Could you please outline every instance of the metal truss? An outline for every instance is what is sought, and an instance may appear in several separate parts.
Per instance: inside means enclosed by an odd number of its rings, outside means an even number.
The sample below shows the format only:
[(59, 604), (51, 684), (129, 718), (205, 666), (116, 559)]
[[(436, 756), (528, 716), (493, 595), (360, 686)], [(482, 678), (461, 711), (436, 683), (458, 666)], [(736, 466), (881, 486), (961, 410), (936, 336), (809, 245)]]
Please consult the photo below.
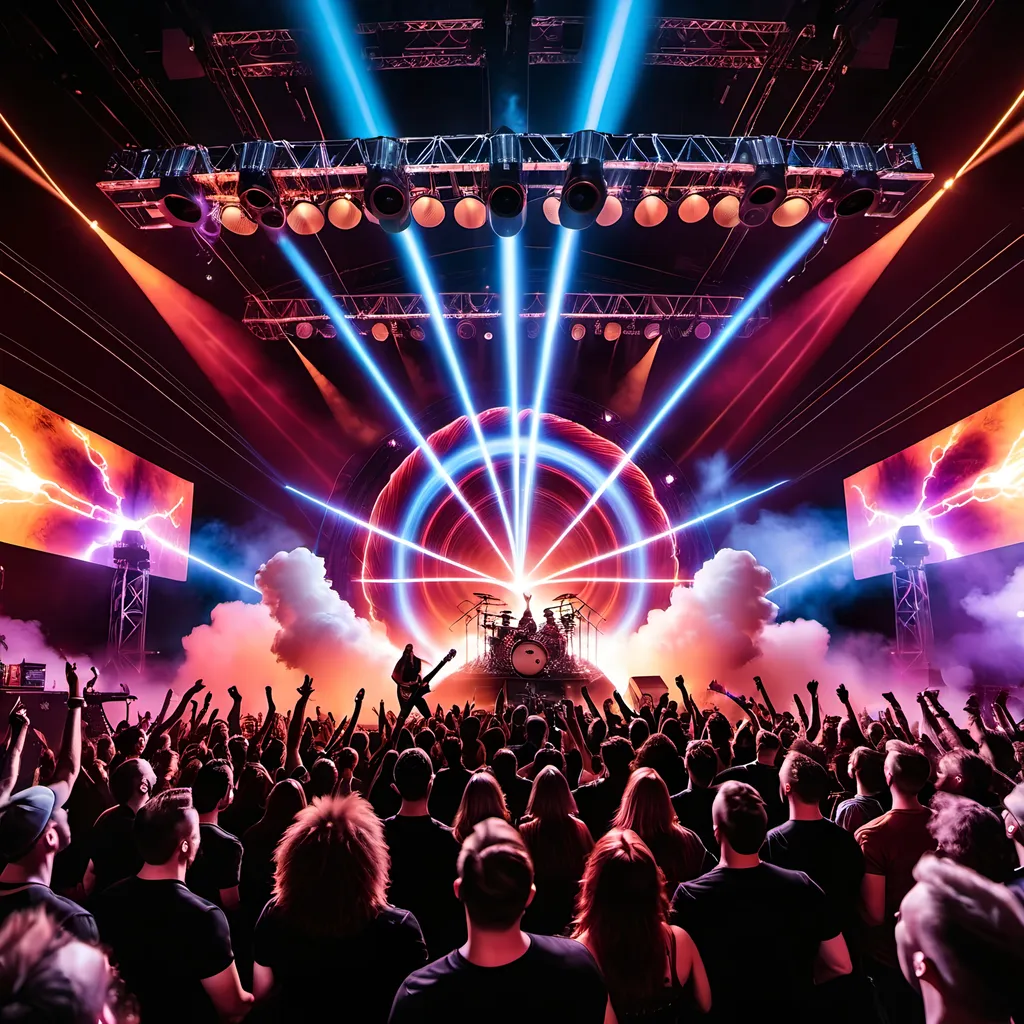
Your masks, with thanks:
[[(594, 322), (597, 329), (603, 321), (624, 321), (623, 335), (641, 332), (636, 325), (656, 321), (671, 321), (682, 327), (700, 321), (718, 321), (731, 318), (744, 301), (743, 296), (591, 293), (569, 293), (565, 297), (560, 315), (561, 320), (584, 320)], [(268, 340), (286, 337), (300, 322), (326, 326), (329, 319), (319, 301), (311, 298), (268, 299), (251, 294), (247, 299), (243, 321), (256, 336)], [(335, 299), (349, 320), (395, 324), (425, 321), (431, 317), (423, 295), (415, 293), (336, 295)], [(500, 296), (490, 292), (471, 293), (455, 292), (437, 295), (445, 319), (492, 319), (501, 316)], [(523, 295), (520, 319), (541, 319), (547, 314), (547, 298), (542, 292)], [(742, 334), (749, 334), (771, 318), (766, 302), (744, 323)]]
[[(655, 192), (672, 201), (691, 191), (741, 194), (756, 167), (750, 161), (751, 137), (656, 135), (604, 135), (603, 165), (613, 193), (628, 201)], [(923, 170), (915, 145), (903, 142), (874, 147), (864, 143), (822, 142), (780, 139), (786, 162), (787, 191), (815, 203), (842, 175), (858, 171), (876, 172), (880, 183), (880, 200), (871, 216), (896, 217), (934, 175)], [(368, 155), (365, 139), (312, 142), (277, 141), (270, 174), (283, 203), (304, 199), (322, 203), (343, 194), (361, 193)], [(448, 201), (479, 192), (489, 165), (489, 135), (440, 136), (403, 139), (406, 175), (413, 191), (429, 191)], [(162, 178), (181, 162), (179, 150), (128, 149), (114, 153), (98, 186), (140, 230), (168, 227), (156, 203)], [(528, 189), (545, 194), (562, 186), (572, 135), (522, 134), (523, 180)], [(192, 182), (216, 205), (235, 201), (241, 145), (197, 148), (195, 165), (204, 169), (191, 175)]]
[(371, 67), (378, 70), (401, 70), (421, 68), (475, 67), (485, 63), (485, 53), (481, 36), (484, 25), (483, 19), (445, 19), (439, 20), (399, 21), (364, 23), (356, 26), (357, 34), (374, 37), (382, 33), (393, 33), (395, 42), (401, 42), (401, 53), (383, 53), (380, 42), (366, 44), (363, 52)]
[(289, 77), (312, 76), (310, 66), (299, 58), (299, 46), (291, 31), (286, 29), (261, 30), (213, 33), (208, 44), (220, 60), (244, 78)]

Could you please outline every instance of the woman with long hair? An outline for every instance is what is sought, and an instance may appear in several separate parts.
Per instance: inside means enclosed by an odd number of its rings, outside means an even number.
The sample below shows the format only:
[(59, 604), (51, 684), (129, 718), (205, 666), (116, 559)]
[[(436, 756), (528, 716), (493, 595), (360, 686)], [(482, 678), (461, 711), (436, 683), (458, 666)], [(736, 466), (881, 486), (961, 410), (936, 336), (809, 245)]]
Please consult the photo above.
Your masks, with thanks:
[(272, 894), (275, 871), (274, 854), (279, 842), (297, 815), (306, 805), (305, 793), (300, 783), (293, 779), (286, 779), (274, 785), (269, 794), (262, 817), (245, 831), (242, 836), (243, 852), (240, 876), (240, 895), (243, 906), (250, 908), (253, 925)]
[(229, 807), (220, 814), (218, 823), (227, 831), (239, 838), (262, 817), (269, 794), (273, 786), (273, 781), (264, 767), (255, 761), (244, 762), (239, 775), (234, 797)]
[(475, 826), (481, 821), (494, 817), (509, 821), (509, 815), (502, 790), (494, 776), (485, 770), (470, 775), (463, 793), (453, 824), (453, 833), (456, 840), (461, 844), (472, 832)]
[(295, 1021), (321, 1018), (325, 1010), (324, 988), (316, 979), (330, 978), (332, 991), (340, 992), (345, 1019), (373, 1024), (385, 1024), (396, 992), (406, 977), (428, 961), (420, 926), (412, 914), (387, 904), (390, 861), (382, 823), (362, 796), (317, 798), (299, 813), (277, 847), (274, 893), (255, 928), (253, 992), (257, 1000), (266, 999), (263, 1008), (257, 1007), (250, 1020)]
[(711, 1007), (711, 991), (700, 954), (687, 932), (668, 923), (669, 904), (665, 892), (665, 878), (651, 851), (634, 831), (615, 828), (598, 841), (589, 859), (582, 883), (573, 937), (587, 946), (603, 972), (618, 1024), (635, 1021), (653, 1024), (677, 1023), (696, 1011), (706, 1013)]
[(525, 913), (523, 925), (524, 931), (553, 935), (561, 934), (570, 923), (587, 858), (594, 845), (589, 829), (577, 816), (577, 808), (564, 775), (554, 766), (541, 768), (534, 781), (525, 819), (519, 830), (534, 862), (536, 896)]
[(713, 860), (696, 833), (680, 825), (672, 805), (668, 789), (663, 778), (652, 767), (636, 769), (631, 775), (621, 800), (619, 810), (613, 822), (614, 829), (631, 830), (638, 835), (652, 852), (665, 877), (668, 895), (672, 895), (680, 882), (692, 880), (713, 866)]

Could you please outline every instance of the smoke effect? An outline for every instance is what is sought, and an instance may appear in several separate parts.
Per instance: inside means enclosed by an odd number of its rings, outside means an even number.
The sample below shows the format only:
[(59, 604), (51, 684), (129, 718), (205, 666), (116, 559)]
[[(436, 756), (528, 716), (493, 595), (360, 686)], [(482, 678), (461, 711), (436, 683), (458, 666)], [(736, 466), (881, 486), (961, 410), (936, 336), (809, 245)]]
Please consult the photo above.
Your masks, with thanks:
[(325, 561), (301, 546), (289, 552), (280, 551), (259, 568), (255, 582), (263, 594), (263, 604), (256, 605), (232, 602), (217, 605), (212, 611), (210, 624), (197, 626), (182, 642), (187, 656), (175, 679), (175, 691), (180, 692), (200, 677), (214, 693), (213, 703), (225, 714), (230, 702), (225, 690), (231, 685), (237, 686), (243, 697), (243, 712), (259, 712), (265, 708), (264, 686), (273, 685), (278, 709), (284, 712), (294, 703), (294, 689), (305, 672), (313, 676), (315, 693), (311, 703), (332, 711), (337, 719), (350, 712), (355, 692), (365, 686), (367, 707), (383, 698), (392, 706), (395, 695), (389, 676), (398, 654), (381, 626), (357, 616), (353, 608), (333, 591), (325, 577)]
[(10, 664), (24, 662), (46, 664), (47, 689), (64, 686), (64, 671), (65, 653), (72, 662), (77, 662), (83, 683), (89, 679), (89, 667), (92, 663), (87, 655), (82, 655), (71, 652), (61, 652), (52, 647), (45, 637), (40, 623), (36, 621), (17, 620), (6, 616), (0, 616), (0, 635), (5, 636), (9, 651), (0, 650), (0, 661)]
[(239, 527), (217, 519), (207, 520), (197, 529), (193, 530), (190, 546), (191, 551), (242, 580), (250, 582), (270, 551), (289, 551), (307, 543), (307, 538), (282, 521), (271, 520), (266, 517), (248, 521)]

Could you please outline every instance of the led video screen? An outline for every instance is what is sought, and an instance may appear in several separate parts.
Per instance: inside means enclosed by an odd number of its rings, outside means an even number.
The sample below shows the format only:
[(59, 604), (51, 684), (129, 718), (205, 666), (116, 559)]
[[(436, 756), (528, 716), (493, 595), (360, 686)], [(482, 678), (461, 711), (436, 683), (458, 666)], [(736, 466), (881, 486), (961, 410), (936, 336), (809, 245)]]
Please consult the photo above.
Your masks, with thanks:
[(166, 471), (7, 388), (0, 386), (0, 541), (113, 567), (113, 545), (127, 528), (142, 531), (151, 553), (151, 573), (175, 580), (186, 580), (194, 485)]
[(1024, 541), (1024, 390), (1018, 391), (844, 480), (847, 517), (855, 578), (861, 579), (889, 572), (891, 548), (897, 529), (906, 524), (919, 524), (931, 550), (925, 562), (942, 561)]

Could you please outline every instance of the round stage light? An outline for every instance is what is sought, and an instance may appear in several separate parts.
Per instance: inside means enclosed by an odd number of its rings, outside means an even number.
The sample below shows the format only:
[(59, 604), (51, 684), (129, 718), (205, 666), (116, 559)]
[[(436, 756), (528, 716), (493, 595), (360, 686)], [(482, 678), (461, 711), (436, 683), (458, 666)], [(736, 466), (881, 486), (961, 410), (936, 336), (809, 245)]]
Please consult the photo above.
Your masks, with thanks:
[(388, 326), (382, 322), (375, 322), (371, 329), (371, 334), (374, 339), (379, 342), (384, 342), (388, 340), (390, 333)]
[(239, 235), (246, 236), (255, 233), (259, 226), (238, 204), (228, 204), (223, 207), (221, 214), (221, 223), (223, 228)]
[(859, 215), (866, 212), (875, 204), (877, 197), (876, 193), (873, 189), (865, 187), (855, 189), (844, 196), (835, 203), (834, 212), (837, 218), (843, 219)]
[(634, 210), (634, 218), (637, 224), (646, 228), (657, 226), (664, 221), (668, 212), (668, 207), (664, 199), (657, 195), (649, 195), (641, 199)]
[(696, 326), (694, 330), (695, 337), (699, 340), (707, 340), (710, 336), (712, 332), (711, 327), (707, 322), (701, 321)]
[(457, 202), (454, 209), (454, 218), (459, 225), (466, 229), (478, 229), (484, 226), (488, 217), (485, 204), (478, 197), (466, 195)]
[(470, 340), (476, 337), (477, 331), (476, 325), (470, 320), (463, 319), (459, 321), (456, 331), (458, 337), (463, 340)]
[(600, 226), (605, 227), (613, 225), (620, 219), (623, 211), (622, 203), (616, 196), (608, 195), (605, 200), (604, 204), (600, 213), (597, 218), (596, 223)]
[(303, 321), (298, 323), (295, 329), (296, 337), (302, 340), (306, 340), (313, 336), (314, 330), (313, 324), (307, 321)]
[(606, 410), (603, 415), (603, 419), (605, 423), (609, 424), (613, 422), (615, 418), (614, 414), (611, 412)]
[(699, 222), (708, 214), (710, 207), (706, 198), (698, 193), (690, 193), (680, 203), (677, 210), (679, 218), (682, 222), (690, 224)]
[(648, 340), (652, 341), (657, 338), (662, 334), (662, 326), (659, 322), (653, 321), (646, 324), (644, 328), (644, 337)]
[(810, 203), (802, 197), (796, 196), (791, 196), (778, 206), (772, 214), (772, 220), (775, 225), (781, 227), (792, 227), (800, 223), (810, 211)]
[(529, 339), (535, 339), (539, 337), (541, 329), (540, 318), (531, 318), (527, 320), (526, 330), (526, 334)]
[(350, 230), (358, 225), (362, 217), (362, 212), (359, 206), (346, 195), (332, 201), (327, 210), (327, 218), (333, 226), (342, 230)]
[(312, 235), (318, 233), (323, 227), (325, 223), (324, 215), (316, 205), (307, 201), (300, 201), (293, 206), (287, 216), (287, 224), (292, 231), (300, 235)]
[(261, 227), (271, 231), (278, 231), (284, 228), (286, 221), (284, 210), (278, 206), (271, 206), (264, 209), (259, 216), (259, 223)]
[(173, 225), (191, 228), (199, 227), (204, 215), (203, 206), (195, 196), (176, 193), (169, 193), (159, 200), (157, 204), (167, 221)]
[(615, 322), (610, 322), (605, 325), (604, 332), (605, 339), (611, 342), (615, 342), (621, 337), (622, 331), (621, 323)]
[(671, 486), (675, 482), (675, 478), (673, 474), (669, 473), (664, 478), (665, 484)]
[(482, 338), (486, 341), (491, 341), (493, 338), (493, 333), (490, 331), (485, 331)]
[(433, 228), (439, 226), (445, 218), (445, 209), (441, 201), (436, 196), (425, 194), (416, 198), (412, 205), (412, 215), (417, 224), (425, 228)]
[(543, 213), (548, 222), (556, 226), (560, 225), (559, 215), (560, 199), (557, 194), (550, 194), (544, 200), (542, 206)]
[(583, 340), (586, 335), (586, 326), (580, 323), (574, 323), (571, 329), (571, 336), (573, 340), (578, 342)]
[(725, 228), (733, 228), (740, 223), (739, 217), (740, 199), (734, 195), (724, 195), (716, 204), (713, 211), (713, 217), (716, 223)]
[(327, 339), (333, 339), (337, 337), (337, 332), (335, 327), (332, 323), (328, 322), (320, 325), (320, 334)]
[(412, 340), (419, 342), (424, 340), (425, 334), (423, 328), (417, 325), (410, 328), (409, 335)]

